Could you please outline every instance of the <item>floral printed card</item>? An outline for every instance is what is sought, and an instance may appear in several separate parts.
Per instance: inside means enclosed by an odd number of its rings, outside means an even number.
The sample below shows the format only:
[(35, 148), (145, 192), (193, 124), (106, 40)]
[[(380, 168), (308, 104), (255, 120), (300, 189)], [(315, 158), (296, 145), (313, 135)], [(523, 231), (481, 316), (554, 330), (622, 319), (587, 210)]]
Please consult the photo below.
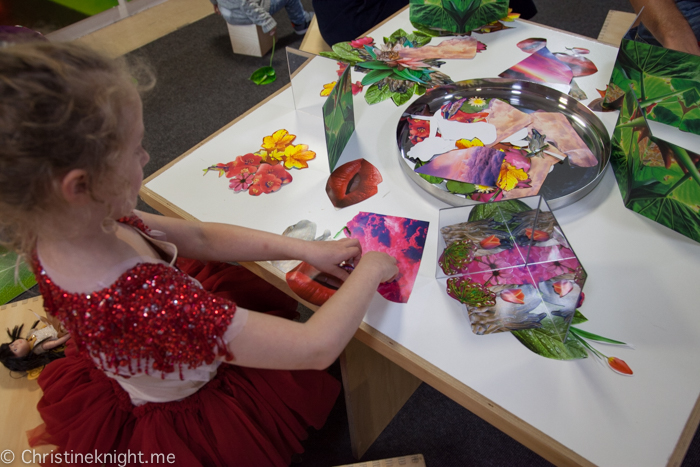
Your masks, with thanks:
[(399, 303), (406, 303), (410, 296), (420, 265), (428, 229), (429, 223), (424, 221), (365, 212), (360, 212), (346, 225), (346, 235), (351, 238), (357, 238), (360, 242), (363, 252), (374, 251), (384, 252), (396, 258), (399, 271), (398, 277), (393, 282), (380, 284), (378, 292), (388, 300)]
[(333, 172), (337, 163), (341, 156), (343, 151), (355, 129), (354, 112), (352, 92), (352, 84), (350, 78), (350, 67), (347, 67), (338, 80), (337, 84), (330, 93), (323, 107), (323, 116), (326, 142), (327, 146), (330, 172)]
[[(517, 330), (546, 328), (553, 338), (564, 343), (581, 294), (586, 275), (546, 202), (540, 197), (530, 197), (522, 200), (497, 202), (473, 207), (445, 209), (440, 212), (440, 226), (442, 237), (440, 242), (438, 267), (436, 273), (438, 278), (448, 277), (447, 290), (449, 295), (466, 305), (473, 331), (478, 334)], [(454, 222), (469, 216), (465, 221)]]

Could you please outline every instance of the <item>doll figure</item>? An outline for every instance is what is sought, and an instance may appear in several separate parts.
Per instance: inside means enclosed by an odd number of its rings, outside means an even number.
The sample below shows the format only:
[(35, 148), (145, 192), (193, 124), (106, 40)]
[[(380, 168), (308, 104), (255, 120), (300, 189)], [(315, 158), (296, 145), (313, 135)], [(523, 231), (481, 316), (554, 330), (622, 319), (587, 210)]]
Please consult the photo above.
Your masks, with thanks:
[(11, 342), (0, 345), (0, 360), (10, 371), (26, 372), (30, 379), (35, 379), (43, 367), (51, 361), (64, 357), (64, 352), (57, 349), (65, 343), (71, 336), (57, 323), (59, 330), (55, 328), (53, 323), (45, 318), (41, 318), (33, 324), (31, 329), (25, 338), (21, 337), (24, 325), (15, 326), (12, 331), (6, 329)]

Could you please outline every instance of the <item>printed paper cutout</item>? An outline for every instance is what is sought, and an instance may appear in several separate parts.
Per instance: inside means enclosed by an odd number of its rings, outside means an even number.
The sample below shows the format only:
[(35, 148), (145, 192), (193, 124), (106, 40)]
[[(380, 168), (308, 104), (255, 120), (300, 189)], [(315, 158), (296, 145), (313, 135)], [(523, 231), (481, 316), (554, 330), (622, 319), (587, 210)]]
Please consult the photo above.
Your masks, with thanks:
[(494, 21), (478, 28), (472, 30), (472, 32), (483, 34), (492, 33), (507, 29), (512, 29), (513, 27), (506, 26), (503, 22), (512, 22), (520, 17), (520, 13), (514, 13), (511, 8), (508, 8), (508, 15), (498, 21)]
[(286, 282), (295, 293), (303, 299), (315, 305), (320, 306), (324, 304), (337, 290), (342, 285), (342, 281), (335, 277), (318, 270), (308, 263), (302, 261), (299, 265), (286, 274)]
[(406, 303), (410, 296), (419, 268), (428, 229), (429, 222), (365, 212), (359, 212), (347, 225), (346, 236), (359, 240), (363, 252), (374, 251), (382, 251), (396, 258), (399, 271), (399, 275), (394, 281), (380, 285), (378, 289), (379, 293), (388, 300), (399, 303)]
[[(300, 239), (310, 241), (323, 241), (329, 239), (332, 233), (327, 229), (320, 236), (316, 237), (317, 226), (315, 223), (308, 220), (302, 220), (297, 223), (286, 228), (282, 235), (287, 237)], [(277, 261), (270, 261), (273, 266), (285, 273), (289, 272), (302, 262), (298, 260), (279, 260)]]
[(323, 112), (325, 135), (328, 153), (329, 167), (332, 173), (340, 157), (355, 129), (354, 110), (350, 77), (350, 69), (347, 67), (338, 80), (338, 85), (333, 88), (330, 93), (328, 98), (323, 106)]
[(496, 21), (507, 16), (509, 12), (507, 0), (479, 0), (465, 1), (443, 0), (410, 0), (410, 20), (413, 26), (417, 29), (431, 35), (462, 35), (470, 32), (475, 29)]
[(382, 182), (382, 177), (378, 169), (365, 159), (360, 159), (344, 164), (333, 171), (328, 180), (326, 187), (326, 191), (333, 205), (337, 208), (343, 208), (361, 202), (375, 195), (378, 191), (377, 185)]
[(508, 103), (498, 99), (491, 99), (489, 103), (488, 114), (486, 121), (496, 127), (497, 132), (496, 143), (505, 140), (531, 123), (531, 116), (517, 109)]
[(544, 83), (549, 83), (569, 85), (573, 77), (573, 73), (569, 67), (557, 59), (546, 47), (542, 47), (531, 55), (499, 75), (500, 77)]
[(463, 36), (445, 40), (437, 45), (426, 45), (422, 47), (416, 48), (407, 47), (398, 49), (398, 55), (403, 59), (419, 60), (442, 59), (472, 59), (477, 55), (479, 42), (476, 38), (469, 36)]
[(478, 146), (465, 149), (451, 151), (434, 157), (431, 161), (414, 170), (418, 173), (469, 183), (488, 186), (495, 186), (506, 153), (491, 148)]
[(593, 167), (598, 165), (598, 160), (578, 134), (573, 128), (565, 115), (559, 113), (549, 112), (536, 112), (532, 114), (531, 135), (534, 129), (542, 134), (546, 135), (546, 140), (555, 147), (548, 149), (555, 153), (559, 152), (569, 157), (571, 163), (576, 166), (583, 167)]
[(346, 63), (367, 74), (357, 87), (358, 93), (362, 86), (368, 86), (364, 99), (371, 105), (391, 98), (396, 105), (404, 105), (414, 94), (423, 94), (428, 88), (452, 83), (450, 77), (434, 69), (445, 63), (438, 60), (442, 58), (457, 59), (472, 59), (476, 53), (485, 50), (486, 46), (475, 39), (467, 37), (448, 40), (437, 46), (424, 47), (432, 40), (429, 35), (417, 31), (409, 34), (400, 29), (384, 40), (384, 44), (378, 46), (372, 38), (366, 37), (353, 41), (340, 43), (333, 45), (333, 52), (321, 52), (322, 56)]
[[(543, 38), (531, 38), (519, 42), (516, 46), (523, 51), (532, 55), (504, 72), (498, 76), (510, 78), (521, 79), (553, 85), (558, 89), (562, 85), (569, 85), (568, 89), (560, 89), (578, 100), (585, 100), (587, 96), (572, 78), (592, 75), (598, 71), (594, 63), (584, 56), (591, 52), (587, 49), (578, 47), (566, 48), (569, 52), (559, 52), (551, 53), (546, 47), (547, 40)], [(567, 68), (571, 73), (571, 78), (567, 80), (568, 73)]]
[(625, 97), (612, 139), (611, 161), (625, 206), (640, 214), (700, 243), (700, 170), (700, 154), (685, 149), (653, 136), (650, 130), (643, 111), (635, 94), (631, 90)]
[(608, 109), (619, 109), (622, 105), (624, 93), (632, 87), (645, 113), (647, 119), (672, 126), (696, 134), (700, 134), (700, 57), (664, 48), (625, 39), (623, 39), (617, 57), (603, 106)]
[(260, 151), (253, 153), (249, 153), (238, 157), (233, 161), (226, 163), (219, 163), (203, 170), (205, 175), (211, 171), (217, 171), (219, 178), (225, 175), (229, 180), (229, 188), (237, 193), (247, 191), (250, 195), (257, 196), (276, 192), (293, 180), (292, 175), (285, 169), (303, 169), (308, 167), (308, 161), (315, 158), (315, 152), (309, 150), (307, 145), (303, 144), (293, 145), (296, 136), (288, 133), (286, 129), (281, 129), (268, 136), (264, 136)]
[(497, 202), (472, 208), (467, 222), (441, 227), (446, 246), (440, 258), (453, 256), (454, 249), (474, 248), (472, 260), (447, 264), (440, 262), (443, 273), (450, 276), (447, 283), (448, 294), (466, 305), (473, 332), (480, 334), (545, 327), (545, 322), (551, 337), (561, 342), (565, 341), (585, 280), (585, 274), (554, 217), (541, 198), (527, 198), (528, 204), (518, 201)]

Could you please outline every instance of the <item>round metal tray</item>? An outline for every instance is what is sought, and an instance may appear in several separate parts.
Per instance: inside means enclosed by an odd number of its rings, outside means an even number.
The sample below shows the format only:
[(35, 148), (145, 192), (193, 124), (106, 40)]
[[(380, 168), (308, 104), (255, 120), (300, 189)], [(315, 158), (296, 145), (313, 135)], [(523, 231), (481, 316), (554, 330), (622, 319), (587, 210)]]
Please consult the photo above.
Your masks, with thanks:
[(561, 163), (556, 164), (546, 179), (539, 192), (548, 202), (552, 209), (561, 208), (577, 201), (594, 189), (602, 178), (609, 163), (610, 155), (610, 139), (606, 128), (594, 113), (574, 98), (546, 86), (525, 81), (498, 78), (461, 81), (451, 85), (440, 86), (428, 92), (409, 105), (400, 118), (397, 129), (400, 164), (407, 175), (419, 186), (435, 197), (453, 206), (471, 205), (480, 203), (463, 195), (450, 193), (444, 186), (444, 182), (440, 184), (433, 184), (422, 178), (414, 170), (415, 164), (406, 156), (412, 145), (409, 139), (409, 126), (407, 118), (413, 115), (425, 114), (426, 105), (432, 115), (445, 103), (471, 97), (498, 98), (527, 113), (531, 113), (538, 110), (563, 113), (581, 138), (588, 146), (598, 160), (598, 165), (588, 168), (570, 166), (568, 159)]

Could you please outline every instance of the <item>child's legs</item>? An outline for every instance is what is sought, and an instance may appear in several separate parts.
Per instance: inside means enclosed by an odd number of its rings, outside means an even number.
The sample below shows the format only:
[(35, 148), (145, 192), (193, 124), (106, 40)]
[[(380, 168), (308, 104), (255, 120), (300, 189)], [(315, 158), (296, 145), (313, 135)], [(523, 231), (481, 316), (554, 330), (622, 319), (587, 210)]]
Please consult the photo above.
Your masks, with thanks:
[(307, 20), (303, 7), (301, 4), (300, 0), (271, 0), (270, 10), (270, 14), (274, 14), (284, 7), (286, 10), (290, 21), (296, 25), (305, 25)]

